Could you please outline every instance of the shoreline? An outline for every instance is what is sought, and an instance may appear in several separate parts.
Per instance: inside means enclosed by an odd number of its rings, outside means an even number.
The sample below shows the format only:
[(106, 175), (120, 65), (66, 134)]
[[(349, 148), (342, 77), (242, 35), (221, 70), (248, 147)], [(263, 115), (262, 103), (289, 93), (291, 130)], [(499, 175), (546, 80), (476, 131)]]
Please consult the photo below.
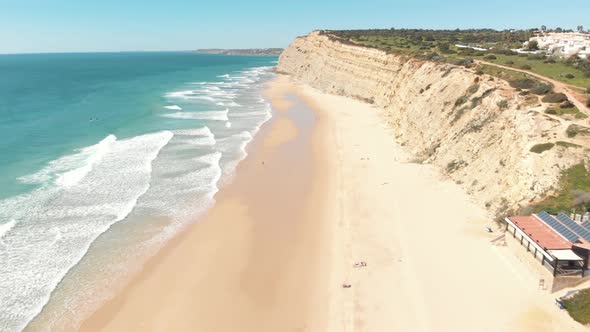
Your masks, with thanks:
[[(323, 213), (321, 201), (324, 196), (325, 181), (311, 181), (321, 179), (316, 166), (315, 143), (321, 141), (313, 128), (317, 125), (310, 110), (296, 100), (281, 104), (282, 99), (294, 91), (290, 87), (265, 96), (271, 100), (276, 99), (273, 118), (264, 124), (248, 147), (248, 156), (238, 166), (233, 180), (218, 192), (215, 204), (204, 217), (192, 225), (156, 255), (127, 287), (82, 324), (81, 331), (112, 330), (135, 330), (144, 328), (144, 312), (149, 311), (151, 319), (147, 325), (156, 328), (165, 322), (168, 329), (177, 330), (192, 330), (195, 326), (208, 331), (250, 330), (259, 332), (261, 320), (272, 310), (274, 319), (265, 322), (269, 331), (288, 325), (299, 329), (302, 321), (319, 321), (304, 319), (309, 315), (317, 315), (319, 307), (310, 308), (317, 297), (310, 295), (323, 293), (316, 280), (323, 274), (319, 246), (326, 245), (327, 232), (319, 232), (311, 217)], [(188, 287), (203, 300), (192, 299), (181, 290)], [(222, 323), (218, 320), (230, 313), (234, 320)], [(161, 284), (173, 284), (181, 280), (183, 286), (172, 286), (168, 289)], [(166, 305), (185, 309), (170, 313)], [(289, 297), (289, 301), (277, 307), (277, 300)], [(285, 177), (284, 172), (290, 169), (293, 176)], [(191, 261), (200, 262), (195, 266), (191, 266)], [(172, 316), (175, 323), (168, 326)], [(152, 288), (157, 284), (159, 289)]]
[[(274, 60), (262, 58), (238, 59), (203, 59), (203, 67), (182, 66), (182, 60), (188, 58), (173, 54), (153, 58), (153, 66), (137, 72), (135, 57), (122, 59), (129, 67), (125, 74), (117, 76), (113, 85), (99, 94), (104, 110), (90, 116), (88, 123), (95, 132), (81, 141), (75, 132), (50, 135), (63, 149), (49, 150), (32, 170), (22, 170), (23, 176), (9, 172), (5, 175), (21, 184), (30, 181), (26, 190), (2, 201), (2, 216), (16, 221), (8, 232), (1, 236), (0, 260), (8, 262), (0, 272), (2, 276), (0, 302), (6, 305), (0, 314), (0, 329), (22, 331), (58, 330), (74, 326), (122, 289), (150, 257), (212, 205), (213, 197), (226, 180), (231, 178), (234, 168), (246, 155), (244, 150), (261, 125), (270, 118), (270, 105), (259, 96), (266, 81), (274, 76), (271, 70)], [(109, 107), (122, 100), (128, 101), (130, 107), (121, 119), (105, 116), (115, 108)], [(69, 106), (73, 99), (65, 98), (48, 107), (48, 112), (63, 120), (68, 120), (57, 105)], [(88, 63), (89, 68), (118, 66), (102, 56)], [(129, 96), (137, 96), (139, 100), (129, 102)], [(211, 67), (205, 64), (214, 62), (218, 65)], [(174, 109), (165, 108), (173, 103)], [(84, 80), (93, 80), (91, 75)]]
[[(398, 144), (381, 111), (358, 101), (322, 93), (309, 87), (293, 84), (284, 76), (279, 76), (266, 91), (276, 115), (264, 125), (249, 147), (249, 155), (237, 168), (234, 180), (220, 191), (215, 205), (203, 219), (175, 239), (151, 261), (130, 286), (82, 324), (82, 331), (152, 330), (257, 331), (468, 331), (584, 331), (566, 313), (556, 310), (550, 294), (541, 294), (535, 287), (537, 282), (506, 248), (492, 246), (490, 242), (496, 234), (487, 234), (483, 229), (490, 221), (485, 210), (477, 206), (457, 184), (442, 178), (432, 165), (415, 164)], [(307, 122), (312, 113), (313, 125)], [(300, 143), (309, 137), (308, 145)]]
[[(154, 255), (174, 237), (182, 233), (212, 205), (214, 195), (225, 182), (231, 181), (235, 166), (247, 155), (244, 149), (271, 115), (270, 105), (259, 96), (266, 81), (273, 76), (269, 60), (256, 60), (253, 64), (239, 60), (239, 68), (221, 68), (215, 78), (196, 75), (197, 84), (179, 81), (173, 88), (160, 90), (166, 92), (162, 105), (175, 103), (174, 111), (182, 110), (191, 101), (183, 101), (186, 93), (204, 94), (212, 98), (198, 104), (203, 107), (202, 117), (194, 113), (183, 113), (200, 119), (170, 119), (169, 115), (179, 114), (165, 107), (152, 114), (161, 124), (157, 128), (118, 138), (113, 133), (96, 144), (82, 148), (77, 152), (54, 160), (59, 161), (88, 152), (88, 158), (96, 161), (86, 175), (103, 174), (101, 178), (114, 183), (115, 187), (101, 186), (106, 181), (98, 181), (96, 186), (82, 182), (80, 187), (87, 188), (94, 193), (104, 193), (110, 199), (116, 199), (126, 186), (117, 187), (117, 174), (108, 175), (102, 161), (108, 166), (115, 161), (120, 145), (128, 147), (128, 158), (118, 159), (130, 169), (137, 165), (137, 156), (152, 155), (148, 166), (142, 168), (149, 181), (126, 215), (94, 234), (87, 246), (82, 246), (76, 241), (60, 241), (60, 229), (67, 223), (58, 223), (54, 228), (49, 221), (41, 225), (48, 226), (47, 239), (57, 233), (54, 243), (64, 252), (66, 248), (77, 257), (74, 264), (63, 269), (49, 269), (59, 280), (45, 274), (47, 282), (29, 283), (34, 287), (40, 285), (44, 288), (37, 293), (48, 292), (46, 297), (22, 296), (34, 311), (17, 310), (8, 303), (7, 313), (18, 311), (17, 326), (11, 329), (29, 331), (71, 329), (122, 290)], [(173, 135), (154, 155), (147, 153), (142, 145), (136, 152), (132, 147), (138, 148), (137, 140), (162, 134)], [(226, 109), (218, 112), (212, 109), (221, 107), (215, 101), (223, 101), (232, 106), (233, 113)], [(92, 228), (71, 226), (72, 236)], [(113, 212), (106, 203), (96, 210)], [(50, 211), (59, 210), (61, 204), (56, 201)], [(67, 165), (74, 170), (84, 170), (84, 166)], [(92, 197), (88, 196), (90, 208), (94, 203)], [(85, 212), (71, 208), (72, 214)], [(192, 122), (191, 128), (186, 128), (185, 122)], [(244, 117), (234, 115), (245, 112)], [(253, 107), (258, 112), (248, 112)], [(223, 123), (220, 116), (219, 112), (223, 113)]]

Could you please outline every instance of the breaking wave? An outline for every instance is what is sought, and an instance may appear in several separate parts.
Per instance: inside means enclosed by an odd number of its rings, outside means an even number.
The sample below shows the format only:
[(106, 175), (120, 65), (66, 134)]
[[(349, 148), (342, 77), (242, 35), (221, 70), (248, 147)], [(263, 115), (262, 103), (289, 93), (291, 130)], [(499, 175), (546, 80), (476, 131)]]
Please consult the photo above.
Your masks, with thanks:
[[(262, 124), (270, 118), (270, 106), (260, 97), (263, 81), (273, 76), (269, 67), (261, 67), (218, 76), (219, 80), (212, 82), (189, 82), (180, 90), (163, 94), (167, 104), (160, 106), (156, 116), (178, 120), (161, 122), (179, 126), (121, 139), (112, 134), (93, 145), (82, 148), (50, 162), (39, 170), (18, 179), (22, 183), (35, 185), (35, 189), (25, 194), (0, 200), (0, 300), (3, 306), (0, 316), (0, 330), (18, 331), (23, 329), (46, 305), (59, 284), (67, 281), (68, 274), (84, 257), (95, 243), (132, 219), (164, 218), (172, 223), (165, 226), (149, 225), (155, 231), (149, 237), (149, 243), (162, 243), (212, 205), (220, 185), (231, 180), (237, 164), (247, 156), (247, 146)], [(48, 331), (65, 314), (74, 314), (74, 305), (50, 316), (54, 319), (47, 322)], [(117, 267), (101, 266), (99, 272), (105, 273), (105, 280), (114, 277)], [(109, 299), (109, 294), (84, 290), (85, 294), (92, 294), (96, 301)], [(137, 229), (137, 233), (144, 235), (146, 229)], [(13, 271), (28, 272), (18, 274)]]

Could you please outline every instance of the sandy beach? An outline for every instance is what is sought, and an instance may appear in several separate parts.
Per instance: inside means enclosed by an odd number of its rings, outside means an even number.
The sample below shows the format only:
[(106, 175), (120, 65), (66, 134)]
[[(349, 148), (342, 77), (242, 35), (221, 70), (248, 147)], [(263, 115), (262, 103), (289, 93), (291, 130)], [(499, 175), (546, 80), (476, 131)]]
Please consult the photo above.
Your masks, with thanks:
[(326, 141), (318, 138), (320, 122), (308, 107), (295, 100), (289, 101), (289, 90), (278, 84), (267, 96), (274, 104), (274, 116), (261, 130), (249, 147), (249, 157), (238, 166), (236, 175), (232, 183), (222, 188), (216, 197), (217, 202), (207, 215), (155, 257), (138, 277), (126, 290), (84, 323), (81, 330), (90, 331), (152, 330), (191, 331), (268, 331), (309, 329), (324, 330), (325, 305), (321, 303), (327, 295), (329, 268), (327, 251), (329, 247), (328, 217), (323, 216), (325, 204), (331, 190), (329, 168), (317, 167), (325, 164), (324, 157), (315, 151)]
[(476, 206), (458, 185), (444, 178), (431, 166), (416, 164), (395, 141), (380, 112), (369, 105), (342, 97), (326, 95), (308, 87), (292, 84), (286, 76), (280, 76), (267, 87), (266, 96), (273, 106), (274, 117), (264, 125), (249, 147), (249, 156), (238, 166), (234, 180), (217, 194), (215, 205), (204, 218), (193, 225), (155, 257), (127, 288), (82, 324), (82, 331), (335, 331), (572, 331), (585, 330), (553, 305), (551, 296), (536, 289), (537, 282), (506, 248), (493, 246), (490, 241), (500, 234), (486, 234), (484, 227), (493, 223), (484, 210)]

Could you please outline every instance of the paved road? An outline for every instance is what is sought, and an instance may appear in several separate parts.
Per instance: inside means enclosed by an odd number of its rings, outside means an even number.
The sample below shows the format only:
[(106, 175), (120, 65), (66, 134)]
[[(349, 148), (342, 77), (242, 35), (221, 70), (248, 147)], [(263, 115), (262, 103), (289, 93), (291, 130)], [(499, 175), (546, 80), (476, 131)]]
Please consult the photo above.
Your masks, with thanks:
[(479, 60), (475, 60), (476, 64), (477, 63), (493, 66), (510, 70), (523, 73), (540, 79), (552, 84), (554, 87), (554, 91), (559, 93), (563, 93), (567, 96), (569, 100), (573, 102), (576, 107), (582, 112), (589, 116), (590, 116), (590, 109), (586, 106), (584, 102), (577, 99), (575, 94), (570, 88), (571, 85), (552, 79), (542, 75), (531, 72), (527, 70), (519, 69), (511, 67), (493, 63)]

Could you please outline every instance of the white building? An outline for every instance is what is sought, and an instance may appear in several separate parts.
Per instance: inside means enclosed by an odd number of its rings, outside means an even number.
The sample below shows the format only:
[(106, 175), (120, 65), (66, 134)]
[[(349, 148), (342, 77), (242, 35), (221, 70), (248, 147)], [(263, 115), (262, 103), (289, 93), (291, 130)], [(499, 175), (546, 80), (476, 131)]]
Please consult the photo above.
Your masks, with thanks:
[(537, 36), (530, 38), (529, 41), (537, 41), (540, 49), (545, 50), (547, 54), (566, 58), (576, 54), (581, 58), (590, 59), (590, 33), (580, 33), (576, 32), (558, 33), (551, 32), (549, 33), (541, 33)]

